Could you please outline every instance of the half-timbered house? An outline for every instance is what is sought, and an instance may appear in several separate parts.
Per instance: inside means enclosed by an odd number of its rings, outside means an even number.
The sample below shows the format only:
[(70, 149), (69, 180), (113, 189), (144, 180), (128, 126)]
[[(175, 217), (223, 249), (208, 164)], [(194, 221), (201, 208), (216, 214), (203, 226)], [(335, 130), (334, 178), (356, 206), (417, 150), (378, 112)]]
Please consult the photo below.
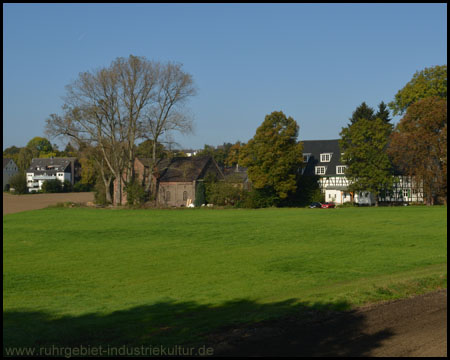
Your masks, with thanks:
[[(341, 160), (342, 152), (339, 145), (339, 139), (333, 140), (307, 140), (303, 141), (303, 160), (305, 165), (302, 170), (302, 174), (319, 176), (319, 185), (325, 197), (325, 201), (333, 202), (340, 204), (353, 201), (361, 205), (371, 205), (375, 203), (374, 195), (367, 191), (363, 191), (355, 193), (349, 192), (349, 181), (345, 175), (346, 167), (345, 163)], [(397, 170), (394, 172), (395, 180), (393, 187), (389, 189), (382, 189), (378, 200), (381, 202), (398, 203), (423, 202), (423, 194), (420, 185), (415, 183), (413, 178), (402, 174)]]

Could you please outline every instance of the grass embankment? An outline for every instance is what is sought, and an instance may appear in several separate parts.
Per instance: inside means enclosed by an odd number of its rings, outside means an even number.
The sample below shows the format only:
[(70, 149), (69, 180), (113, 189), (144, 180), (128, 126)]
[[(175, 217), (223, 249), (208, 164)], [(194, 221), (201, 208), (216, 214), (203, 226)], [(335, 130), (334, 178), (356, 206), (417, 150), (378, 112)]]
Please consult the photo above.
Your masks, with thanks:
[(4, 346), (65, 345), (121, 345), (201, 343), (203, 336), (224, 326), (261, 320), (314, 308), (346, 309), (369, 302), (398, 298), (447, 286), (446, 207), (400, 207), (394, 208), (299, 209), (225, 210), (194, 209), (176, 210), (117, 210), (74, 208), (53, 208), (3, 216), (4, 234)]

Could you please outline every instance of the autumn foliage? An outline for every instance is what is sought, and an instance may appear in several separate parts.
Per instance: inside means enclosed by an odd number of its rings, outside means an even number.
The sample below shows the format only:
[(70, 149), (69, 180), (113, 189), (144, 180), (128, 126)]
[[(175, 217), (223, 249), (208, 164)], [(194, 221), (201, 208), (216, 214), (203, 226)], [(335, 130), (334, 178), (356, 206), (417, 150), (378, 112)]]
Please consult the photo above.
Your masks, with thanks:
[(406, 114), (399, 123), (391, 136), (388, 152), (394, 164), (405, 173), (415, 177), (423, 186), (424, 198), (427, 204), (432, 205), (441, 197), (446, 204), (447, 190), (447, 100), (436, 97), (427, 97), (414, 103), (408, 107)]

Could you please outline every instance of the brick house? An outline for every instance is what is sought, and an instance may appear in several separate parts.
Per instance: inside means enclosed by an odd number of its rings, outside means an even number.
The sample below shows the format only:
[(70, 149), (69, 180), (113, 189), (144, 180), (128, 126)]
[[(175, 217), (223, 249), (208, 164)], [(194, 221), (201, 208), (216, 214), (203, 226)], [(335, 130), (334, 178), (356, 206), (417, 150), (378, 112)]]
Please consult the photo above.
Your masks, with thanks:
[[(173, 207), (178, 207), (187, 206), (195, 201), (195, 196), (196, 186), (199, 181), (203, 181), (207, 176), (211, 174), (219, 180), (223, 180), (224, 176), (219, 167), (212, 157), (208, 156), (200, 156), (196, 157), (176, 157), (168, 159), (163, 159), (157, 166), (152, 183), (156, 185), (156, 201), (158, 205), (163, 205)], [(142, 185), (148, 185), (149, 179), (151, 160), (150, 158), (135, 158), (134, 167), (135, 176)], [(122, 203), (126, 204), (126, 193), (122, 187)], [(114, 182), (114, 195), (116, 192), (117, 186), (117, 182)]]

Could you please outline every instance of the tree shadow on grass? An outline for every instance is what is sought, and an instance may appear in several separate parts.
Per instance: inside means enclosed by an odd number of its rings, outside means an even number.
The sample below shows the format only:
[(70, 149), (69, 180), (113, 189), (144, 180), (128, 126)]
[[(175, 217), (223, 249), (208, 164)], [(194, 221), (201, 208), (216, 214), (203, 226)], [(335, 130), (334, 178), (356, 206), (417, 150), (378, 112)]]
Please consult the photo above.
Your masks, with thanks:
[(205, 305), (192, 302), (175, 302), (169, 301), (136, 307), (107, 314), (92, 313), (79, 316), (59, 316), (44, 312), (34, 311), (7, 311), (3, 313), (4, 346), (3, 350), (13, 347), (64, 347), (95, 346), (110, 347), (169, 346), (207, 345), (213, 348), (216, 355), (269, 355), (312, 356), (368, 356), (371, 350), (380, 346), (381, 341), (393, 335), (389, 328), (370, 335), (364, 333), (365, 317), (360, 313), (346, 310), (350, 307), (348, 303), (318, 303), (312, 304), (300, 303), (294, 299), (275, 303), (261, 304), (248, 300), (231, 301), (220, 305)]

